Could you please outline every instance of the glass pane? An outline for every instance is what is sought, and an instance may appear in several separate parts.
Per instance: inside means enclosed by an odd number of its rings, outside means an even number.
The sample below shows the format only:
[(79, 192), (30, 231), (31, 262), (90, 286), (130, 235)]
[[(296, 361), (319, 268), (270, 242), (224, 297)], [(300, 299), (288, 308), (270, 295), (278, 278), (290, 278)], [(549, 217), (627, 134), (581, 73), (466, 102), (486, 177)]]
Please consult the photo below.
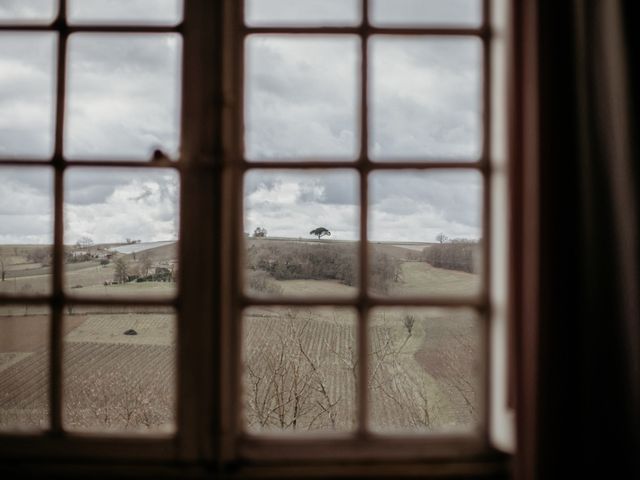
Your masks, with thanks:
[(358, 277), (359, 199), (357, 174), (351, 170), (305, 171), (279, 171), (251, 170), (245, 177), (245, 237), (247, 269), (245, 276), (245, 288), (249, 294), (257, 296), (320, 297), (351, 297), (357, 294)]
[(373, 24), (383, 26), (448, 26), (471, 27), (479, 26), (482, 18), (482, 0), (370, 0), (371, 20)]
[(270, 307), (272, 308), (252, 308), (245, 311), (243, 319), (243, 363), (244, 417), (246, 429), (253, 433), (340, 431), (354, 430), (356, 422), (356, 412), (355, 391), (357, 382), (356, 315), (351, 309)]
[(183, 0), (68, 0), (68, 13), (67, 17), (70, 23), (79, 24), (109, 24), (174, 25), (182, 21), (183, 9)]
[(53, 235), (53, 177), (51, 169), (39, 167), (0, 168), (0, 225), (0, 293), (16, 295), (29, 295), (46, 294), (51, 291), (51, 271)]
[(359, 0), (245, 0), (245, 20), (247, 24), (252, 26), (281, 25), (320, 26), (329, 25), (353, 25), (361, 23), (361, 8)]
[(48, 405), (49, 385), (49, 329), (50, 324), (48, 307), (24, 304), (0, 305), (0, 431), (31, 430), (39, 430), (47, 428), (49, 419)]
[(172, 432), (175, 423), (176, 355), (175, 339), (176, 331), (175, 313), (167, 307), (68, 306), (64, 322), (69, 333), (64, 337), (64, 406), (63, 411), (65, 428), (72, 430), (93, 431), (149, 431)]
[(177, 155), (179, 141), (180, 79), (181, 37), (173, 34), (73, 34), (69, 41), (67, 122), (65, 132), (65, 155), (70, 158), (95, 159), (121, 159), (150, 160), (158, 148), (171, 158)]
[(55, 53), (56, 35), (49, 33), (0, 33), (0, 93), (0, 148), (0, 159), (7, 158), (47, 159), (52, 156), (54, 148), (54, 105), (53, 101), (55, 81)]
[(178, 266), (177, 245), (179, 218), (178, 204), (179, 196), (179, 176), (175, 171), (167, 169), (108, 169), (74, 168), (68, 170), (65, 176), (65, 287), (74, 295), (86, 295), (116, 297), (146, 296), (169, 297), (175, 295)]
[(248, 38), (246, 45), (245, 114), (245, 154), (251, 160), (312, 160), (335, 159), (353, 160), (357, 156), (359, 148), (357, 112), (359, 49), (357, 36), (312, 36), (256, 35)]
[(58, 0), (3, 0), (0, 3), (0, 24), (16, 23), (21, 24), (27, 23), (34, 24), (47, 24), (53, 21), (58, 11)]
[(483, 354), (481, 326), (475, 313), (471, 310), (457, 309), (415, 308), (411, 309), (391, 308), (378, 308), (372, 311), (370, 318), (370, 364), (369, 377), (370, 407), (370, 424), (375, 431), (394, 432), (472, 431), (482, 422), (482, 362)]
[(474, 38), (412, 37), (413, 38), (376, 36), (371, 41), (371, 66), (369, 74), (371, 83), (370, 104), (371, 135), (369, 141), (370, 156), (376, 160), (450, 160), (473, 161), (479, 159), (482, 143), (482, 107), (481, 96), (482, 50), (480, 41)]
[(370, 214), (369, 237), (371, 242), (370, 255), (370, 287), (373, 294), (394, 296), (470, 296), (480, 294), (480, 284), (482, 225), (482, 177), (476, 170), (444, 171), (429, 171), (377, 172), (370, 175)]

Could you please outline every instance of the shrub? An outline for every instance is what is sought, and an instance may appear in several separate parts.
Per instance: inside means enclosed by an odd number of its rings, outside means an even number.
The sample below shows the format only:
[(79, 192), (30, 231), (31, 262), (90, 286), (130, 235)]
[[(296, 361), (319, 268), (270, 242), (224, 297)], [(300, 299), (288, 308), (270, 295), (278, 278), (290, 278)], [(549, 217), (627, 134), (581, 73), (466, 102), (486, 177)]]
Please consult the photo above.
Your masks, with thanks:
[(249, 270), (247, 273), (247, 284), (250, 293), (257, 294), (282, 295), (283, 291), (282, 287), (276, 283), (275, 279), (265, 271), (257, 270)]
[(432, 245), (423, 249), (423, 260), (435, 267), (472, 273), (477, 273), (479, 269), (476, 260), (480, 245), (479, 241), (465, 240), (458, 239), (447, 243)]
[[(356, 284), (358, 275), (357, 250), (355, 244), (312, 244), (288, 242), (274, 242), (265, 244), (255, 244), (250, 246), (247, 253), (249, 270), (265, 272), (276, 280), (336, 280), (346, 285), (352, 286)], [(373, 249), (369, 281), (373, 289), (385, 293), (391, 283), (398, 280), (399, 268), (399, 260)]]

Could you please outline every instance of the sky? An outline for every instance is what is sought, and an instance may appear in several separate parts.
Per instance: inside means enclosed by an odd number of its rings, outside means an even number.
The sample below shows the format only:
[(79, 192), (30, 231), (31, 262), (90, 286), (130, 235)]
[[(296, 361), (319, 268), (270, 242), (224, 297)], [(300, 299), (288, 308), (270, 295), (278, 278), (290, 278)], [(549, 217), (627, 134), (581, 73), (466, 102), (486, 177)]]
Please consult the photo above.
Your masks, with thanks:
[[(329, 229), (335, 239), (358, 239), (359, 197), (357, 175), (347, 165), (360, 155), (359, 98), (360, 39), (346, 35), (336, 37), (256, 35), (246, 40), (245, 156), (257, 166), (245, 177), (245, 232), (264, 226), (270, 236), (309, 237), (309, 231), (321, 225)], [(165, 34), (116, 36), (105, 34), (74, 34), (69, 39), (64, 152), (69, 159), (148, 159), (156, 147), (177, 159), (179, 148), (181, 38)], [(372, 160), (432, 160), (475, 161), (481, 149), (481, 45), (469, 38), (393, 38), (378, 36), (370, 41), (369, 153)], [(0, 243), (52, 243), (52, 171), (47, 167), (2, 167), (2, 158), (47, 159), (53, 151), (55, 67), (56, 37), (48, 33), (4, 34), (0, 34)], [(173, 170), (98, 169), (70, 168), (65, 176), (65, 243), (87, 236), (97, 243), (121, 242), (128, 238), (157, 242), (177, 238), (179, 179)], [(440, 231), (455, 239), (481, 237), (481, 177), (473, 171), (410, 171), (377, 172), (370, 175), (369, 239), (384, 241), (433, 241)], [(359, 0), (249, 0), (245, 15), (249, 25), (354, 25), (360, 21)], [(479, 0), (374, 0), (371, 5), (371, 21), (376, 24), (449, 25), (473, 26), (479, 23)], [(69, 0), (70, 22), (134, 22), (143, 18), (152, 24), (175, 23), (181, 19), (180, 0)], [(0, 20), (49, 21), (55, 13), (53, 0), (0, 0)], [(261, 171), (260, 161), (269, 160), (341, 160), (347, 169), (306, 171)]]

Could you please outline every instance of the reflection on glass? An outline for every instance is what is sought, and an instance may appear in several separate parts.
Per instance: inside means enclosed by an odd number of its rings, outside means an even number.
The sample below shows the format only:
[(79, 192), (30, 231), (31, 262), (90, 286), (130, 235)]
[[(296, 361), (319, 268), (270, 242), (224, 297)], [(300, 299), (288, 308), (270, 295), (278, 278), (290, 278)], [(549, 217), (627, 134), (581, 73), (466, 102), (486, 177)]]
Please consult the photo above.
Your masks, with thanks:
[(152, 24), (171, 25), (176, 24), (182, 20), (183, 4), (182, 0), (67, 0), (68, 18), (69, 22), (75, 24), (130, 24), (134, 23), (144, 25)]
[(48, 402), (49, 388), (48, 384), (49, 372), (49, 312), (47, 307), (24, 304), (0, 305), (0, 431), (39, 430), (47, 428), (49, 419)]
[(179, 218), (178, 206), (179, 192), (179, 176), (175, 171), (168, 169), (107, 169), (75, 168), (67, 170), (65, 177), (65, 270), (64, 279), (65, 287), (74, 295), (108, 296), (112, 297), (171, 296), (175, 295), (178, 267), (177, 244)]
[(469, 296), (478, 294), (480, 287), (481, 250), (482, 176), (475, 170), (376, 172), (370, 175), (370, 221), (369, 228), (370, 250), (370, 291), (378, 295), (401, 296)]
[(357, 105), (358, 71), (358, 38), (353, 36), (311, 36), (255, 35), (249, 37), (246, 43), (245, 118), (245, 154), (251, 160), (266, 160), (270, 159), (293, 160), (354, 159), (358, 152)]
[(358, 279), (358, 202), (357, 175), (350, 170), (304, 171), (278, 171), (252, 170), (245, 176), (245, 232), (246, 258), (245, 289), (249, 295), (275, 297), (335, 297), (356, 296)]
[(371, 18), (373, 24), (383, 26), (447, 26), (474, 27), (480, 25), (482, 16), (482, 0), (370, 0)]
[(252, 26), (283, 25), (322, 26), (325, 25), (354, 25), (361, 22), (361, 8), (359, 0), (245, 0), (245, 20), (247, 24)]
[(65, 126), (65, 155), (70, 158), (97, 159), (123, 158), (128, 159), (150, 160), (157, 148), (172, 158), (177, 155), (179, 139), (180, 87), (180, 76), (181, 40), (178, 34), (74, 34), (69, 39), (68, 64), (67, 122)]
[(353, 430), (356, 421), (355, 387), (357, 383), (357, 361), (355, 325), (355, 312), (349, 309), (268, 307), (247, 309), (243, 318), (243, 394), (245, 428), (253, 433), (340, 431)]
[(479, 158), (482, 141), (481, 66), (481, 42), (474, 38), (453, 38), (435, 37), (411, 38), (375, 36), (371, 39), (370, 98), (370, 110), (371, 132), (369, 143), (370, 154), (374, 160), (447, 160), (474, 161)]
[(63, 410), (65, 428), (70, 430), (93, 431), (152, 431), (169, 432), (173, 429), (175, 420), (176, 359), (175, 338), (176, 325), (174, 312), (166, 307), (68, 306), (64, 321), (65, 327), (63, 366), (64, 371)]
[(29, 295), (48, 294), (51, 289), (53, 226), (53, 178), (51, 169), (40, 167), (0, 168), (0, 232), (0, 293), (15, 295)]
[(26, 23), (35, 24), (46, 24), (52, 22), (58, 10), (58, 0), (3, 0), (0, 3), (0, 24), (11, 23), (15, 23), (22, 24)]
[(411, 309), (389, 308), (378, 308), (372, 311), (370, 318), (369, 386), (370, 408), (370, 424), (375, 431), (394, 432), (471, 431), (482, 421), (482, 370), (481, 333), (477, 318), (473, 311), (461, 309), (415, 308)]
[(54, 48), (56, 39), (54, 34), (46, 33), (0, 33), (0, 91), (4, 92), (0, 100), (0, 159), (9, 158), (48, 159), (53, 153), (53, 90), (55, 82), (54, 63), (55, 53)]

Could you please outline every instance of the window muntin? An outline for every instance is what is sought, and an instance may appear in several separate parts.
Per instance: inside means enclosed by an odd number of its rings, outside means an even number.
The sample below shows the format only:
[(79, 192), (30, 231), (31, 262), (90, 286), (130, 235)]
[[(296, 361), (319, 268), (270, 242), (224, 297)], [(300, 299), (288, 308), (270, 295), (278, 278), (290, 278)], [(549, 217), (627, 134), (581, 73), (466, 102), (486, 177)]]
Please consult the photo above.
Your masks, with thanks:
[[(245, 87), (254, 88), (260, 78), (249, 78), (256, 70), (251, 51), (247, 51), (251, 39), (258, 35), (287, 36), (292, 44), (310, 34), (329, 40), (351, 34), (360, 37), (360, 49), (356, 63), (360, 65), (360, 72), (353, 75), (358, 82), (357, 97), (359, 114), (356, 128), (359, 154), (353, 165), (358, 175), (360, 199), (354, 204), (360, 209), (358, 230), (359, 282), (357, 296), (346, 298), (332, 294), (288, 296), (247, 296), (240, 281), (233, 315), (239, 315), (244, 308), (261, 308), (272, 315), (290, 308), (351, 307), (357, 311), (356, 333), (357, 359), (355, 429), (349, 438), (356, 442), (363, 437), (392, 439), (388, 434), (431, 433), (461, 434), (469, 441), (484, 433), (487, 416), (487, 343), (489, 325), (487, 288), (490, 275), (488, 260), (490, 195), (488, 74), (488, 31), (472, 20), (473, 29), (463, 17), (444, 27), (427, 22), (369, 23), (372, 8), (367, 1), (360, 4), (365, 19), (359, 27), (340, 26), (316, 27), (274, 18), (265, 26), (254, 24), (248, 16), (237, 43), (245, 47), (245, 68), (241, 72), (245, 89), (237, 95), (243, 97), (245, 115), (253, 109), (268, 108), (268, 104), (252, 105), (255, 97)], [(372, 288), (375, 247), (372, 226), (381, 219), (376, 210), (376, 177), (408, 176), (473, 178), (462, 190), (469, 194), (467, 217), (473, 217), (475, 243), (469, 256), (476, 279), (465, 288), (445, 294), (445, 289), (423, 289), (389, 297), (381, 296)], [(371, 388), (373, 355), (376, 351), (371, 338), (381, 333), (376, 330), (377, 315), (384, 306), (397, 313), (409, 309), (443, 309), (442, 317), (454, 324), (458, 316), (452, 307), (466, 307), (472, 319), (460, 322), (460, 332), (448, 332), (444, 337), (469, 336), (470, 352), (457, 370), (465, 372), (463, 381), (473, 385), (473, 402), (465, 402), (471, 413), (458, 423), (444, 420), (427, 428), (405, 418), (396, 425), (377, 423), (373, 397), (378, 393)], [(425, 68), (422, 77), (431, 74), (431, 83), (440, 83), (449, 93), (442, 98), (427, 98), (432, 102), (442, 101), (439, 111), (446, 114), (446, 100), (463, 103), (465, 111), (458, 121), (452, 120), (449, 125), (462, 124), (454, 136), (426, 148), (400, 149), (387, 148), (383, 156), (376, 135), (380, 138), (389, 114), (380, 108), (381, 81), (398, 74), (392, 69), (402, 49), (383, 51), (384, 44), (394, 46), (402, 43), (414, 55), (431, 56), (436, 64), (452, 63), (440, 69), (441, 77)], [(227, 164), (227, 168), (238, 171), (241, 184), (247, 176), (258, 178), (258, 168), (306, 172), (339, 167), (343, 160), (340, 156), (302, 155), (264, 160), (258, 166), (253, 161), (256, 153), (244, 151), (244, 158)], [(238, 432), (251, 452), (258, 450), (268, 456), (275, 438), (270, 431), (267, 439), (248, 426), (249, 419), (240, 415)], [(420, 115), (429, 111), (415, 106), (410, 115), (400, 110), (396, 118), (409, 117), (418, 125), (415, 132), (437, 130), (437, 114), (430, 117), (435, 120), (420, 123)], [(252, 135), (253, 124), (246, 118), (238, 120), (239, 138)], [(240, 382), (233, 401), (246, 400), (248, 383)], [(236, 341), (245, 347), (245, 356), (253, 354), (244, 340), (242, 329), (235, 329)], [(408, 90), (421, 89), (409, 74), (404, 79)], [(400, 396), (420, 398), (418, 388), (411, 392), (395, 390)], [(425, 331), (430, 320), (417, 321), (417, 330)], [(240, 362), (234, 374), (242, 378), (247, 373)], [(387, 102), (398, 101), (404, 91), (388, 96)], [(346, 438), (329, 427), (318, 431)], [(458, 180), (454, 180), (447, 193), (455, 195)], [(284, 78), (296, 75), (284, 70), (277, 73)], [(426, 198), (438, 194), (438, 189), (425, 192)], [(403, 192), (408, 182), (399, 182), (398, 189)], [(461, 96), (452, 92), (457, 81)], [(244, 273), (244, 264), (237, 263), (238, 270)], [(392, 344), (400, 337), (394, 333), (391, 337)], [(435, 235), (421, 242), (435, 242)], [(270, 346), (260, 345), (263, 352)], [(251, 407), (245, 403), (245, 414)], [(243, 152), (241, 143), (237, 151)]]
[[(357, 436), (348, 438), (348, 443), (332, 440), (331, 442), (336, 448), (327, 450), (332, 451), (328, 455), (349, 459), (357, 457), (356, 451), (362, 451), (362, 447), (366, 444), (369, 454), (369, 458), (386, 458), (391, 452), (391, 457), (400, 451), (394, 450), (394, 446), (401, 446), (402, 451), (407, 455), (415, 458), (429, 456), (429, 452), (438, 452), (433, 455), (448, 456), (455, 453), (462, 454), (466, 453), (473, 454), (485, 449), (487, 445), (480, 442), (474, 442), (470, 443), (460, 442), (460, 438), (446, 439), (438, 436), (436, 445), (423, 437), (418, 443), (395, 442), (388, 436), (381, 438), (378, 436), (367, 436), (366, 442), (357, 444), (357, 449), (348, 448), (352, 443), (351, 441), (358, 438), (362, 439), (360, 433), (367, 433), (360, 430), (360, 432)], [(126, 458), (140, 460), (163, 458), (174, 455), (173, 447), (167, 447), (165, 443), (162, 444), (137, 442), (133, 442), (129, 438), (125, 443), (118, 440), (114, 443), (108, 441), (109, 449), (105, 450), (102, 447), (103, 443), (95, 443), (88, 437), (82, 437), (81, 441), (73, 435), (68, 435), (63, 438), (55, 439), (51, 445), (52, 447), (57, 441), (75, 447), (74, 453), (70, 456), (75, 459), (74, 455), (80, 456), (87, 455), (92, 458), (104, 455), (110, 458), (118, 458), (122, 459)], [(263, 447), (268, 446), (266, 443), (255, 443), (253, 438), (242, 436), (239, 431), (232, 428), (231, 431), (242, 437), (243, 442), (237, 443), (235, 436), (231, 436), (233, 444), (241, 446), (238, 450), (230, 449), (224, 457), (226, 459), (230, 459), (230, 456), (238, 455), (245, 456), (245, 458), (266, 458), (273, 459), (283, 456), (283, 452), (266, 452)], [(204, 153), (198, 150), (202, 143), (207, 145), (216, 144), (215, 141), (209, 141), (199, 137), (203, 129), (199, 127), (200, 123), (198, 122), (192, 130), (188, 134), (192, 141), (186, 143), (184, 147), (192, 154), (200, 160), (202, 160), (202, 166), (210, 165), (212, 157), (218, 158), (216, 147), (205, 149)], [(195, 437), (197, 431), (201, 432), (206, 431), (205, 436), (210, 432), (207, 421), (202, 422), (200, 417), (188, 414), (181, 417), (180, 428), (178, 435), (178, 439), (180, 439), (180, 432), (184, 430), (187, 434), (187, 439)], [(181, 354), (183, 360), (187, 360), (186, 365), (189, 365), (189, 361), (190, 355), (196, 356), (199, 349), (207, 350), (208, 340), (202, 338), (198, 338), (198, 333), (190, 334), (188, 331), (186, 336), (190, 338), (193, 342), (189, 344), (189, 348), (183, 348), (180, 350)], [(200, 302), (202, 295), (192, 290), (187, 291), (183, 291), (180, 298), (189, 299), (180, 307), (193, 314), (198, 313), (198, 309), (207, 304), (207, 302)], [(302, 452), (302, 456), (309, 455), (313, 457), (318, 457), (312, 453), (318, 450), (311, 444), (301, 443), (296, 440), (290, 445), (295, 446), (295, 449), (289, 449), (284, 454), (286, 456), (293, 455), (297, 452)], [(193, 108), (193, 99), (201, 99), (200, 93), (204, 90), (210, 92), (216, 88), (207, 89), (204, 85), (193, 85), (191, 91), (186, 93), (186, 99), (192, 102), (187, 101)], [(482, 36), (484, 45), (489, 41), (489, 31), (486, 29), (469, 29), (465, 28), (460, 30), (456, 29), (455, 34), (466, 34)], [(483, 332), (486, 327), (483, 322), (488, 319), (484, 305), (480, 300), (468, 301), (464, 299), (463, 303), (468, 304), (473, 304), (473, 308), (482, 313), (480, 322)], [(392, 166), (382, 161), (376, 168), (379, 169), (402, 168), (436, 168), (440, 166), (438, 163), (427, 167), (403, 164), (402, 162)], [(487, 153), (489, 150), (486, 144), (482, 146), (484, 152), (481, 162), (477, 165), (471, 165), (472, 169), (482, 168), (484, 172), (489, 173), (488, 158)], [(186, 239), (186, 243), (190, 243), (192, 247), (197, 247), (193, 250), (204, 253), (203, 258), (204, 262), (209, 263), (208, 260), (211, 260), (211, 252), (205, 248), (201, 250), (199, 242)], [(197, 442), (187, 440), (184, 451), (191, 452), (186, 454), (188, 458), (196, 458)], [(432, 299), (426, 302), (421, 300), (417, 302), (421, 305), (426, 304), (430, 305), (439, 304), (456, 304), (460, 303), (457, 299), (442, 301)], [(196, 391), (200, 392), (207, 389), (207, 383), (196, 386), (197, 381), (187, 379), (186, 383), (192, 387), (189, 392)], [(227, 178), (227, 182), (231, 183), (235, 182), (234, 185), (229, 185), (229, 187), (237, 192), (242, 190), (242, 178), (232, 180), (233, 176)], [(235, 314), (234, 308), (234, 314), (229, 316), (223, 315), (223, 321), (227, 328), (231, 328), (232, 321), (240, 317)], [(202, 192), (200, 192), (200, 197), (196, 189), (188, 189), (183, 193), (192, 199), (197, 199), (203, 197)], [(211, 79), (217, 80), (220, 70), (210, 65), (207, 68)], [(59, 322), (56, 327), (54, 321), (54, 350), (58, 350), (58, 353), (54, 353), (52, 357), (56, 358), (59, 354), (59, 347), (55, 346), (55, 338), (60, 338), (60, 332), (55, 333), (59, 326)], [(240, 155), (232, 149), (231, 155), (225, 158), (235, 158), (236, 162), (236, 166), (240, 166), (240, 169), (245, 168), (241, 166)], [(201, 43), (194, 50), (201, 52), (204, 50), (210, 53), (217, 50), (214, 48), (205, 47), (205, 43)], [(194, 405), (195, 403), (192, 398), (185, 398), (185, 390), (181, 390), (180, 402), (184, 404), (185, 402)], [(335, 33), (350, 34), (359, 34), (360, 28), (343, 30)], [(282, 164), (278, 165), (267, 163), (261, 167), (270, 168), (276, 167), (281, 168), (289, 168), (289, 165)], [(144, 27), (139, 30), (145, 30), (145, 28), (156, 33), (166, 30), (162, 27)], [(234, 383), (234, 379), (223, 375), (223, 383), (225, 387)], [(243, 291), (238, 281), (238, 290), (223, 288), (223, 295), (228, 292), (235, 293)], [(386, 305), (396, 303), (395, 301), (381, 300), (374, 300), (374, 304)], [(195, 270), (191, 267), (190, 272), (186, 278), (191, 278), (191, 276), (206, 277), (211, 278), (211, 276), (203, 275), (197, 275)], [(188, 170), (185, 164), (170, 167), (182, 170), (182, 178), (184, 181), (184, 172)], [(130, 162), (121, 160), (113, 163), (121, 166), (132, 166)], [(238, 232), (234, 233), (231, 242), (237, 241), (238, 236), (242, 236), (241, 228), (238, 228)], [(226, 26), (234, 31), (238, 24), (228, 21)], [(178, 303), (173, 301), (169, 302), (158, 302), (152, 301), (153, 304), (159, 303), (163, 305), (173, 305)], [(236, 218), (241, 218), (243, 209), (239, 208), (234, 210), (236, 214)], [(415, 303), (414, 299), (409, 298), (402, 301), (404, 305)], [(249, 33), (266, 33), (268, 29), (257, 29)], [(199, 13), (204, 12), (211, 13), (207, 8), (193, 9)], [(218, 239), (217, 235), (214, 237), (203, 235), (200, 240), (209, 239)], [(12, 165), (19, 162), (17, 159), (8, 159), (6, 162)], [(34, 445), (46, 446), (49, 442), (45, 441), (43, 442), (33, 442)], [(210, 173), (206, 168), (200, 171), (200, 177), (206, 177), (205, 172)], [(488, 125), (488, 113), (484, 111), (484, 123)], [(443, 31), (439, 28), (432, 31), (435, 34), (442, 35)], [(217, 107), (208, 110), (209, 115), (214, 111), (214, 116), (218, 112)], [(136, 30), (135, 26), (130, 25), (124, 29), (127, 31)], [(62, 235), (61, 226), (58, 226), (58, 231), (56, 234), (59, 239)], [(226, 337), (224, 332), (220, 341), (231, 340), (231, 337)], [(61, 178), (56, 181), (57, 188), (61, 190)], [(79, 165), (86, 166), (83, 160), (73, 161)], [(212, 358), (215, 356), (206, 354), (197, 358)], [(358, 335), (361, 344), (365, 344), (362, 340), (362, 329)], [(229, 95), (231, 106), (233, 104), (235, 96)], [(206, 371), (208, 364), (197, 365)], [(55, 373), (57, 366), (54, 370), (53, 377), (59, 379), (59, 373)], [(237, 62), (230, 62), (232, 68), (238, 67)], [(197, 185), (192, 177), (189, 184), (191, 186)], [(201, 414), (207, 411), (200, 408), (197, 412)], [(212, 35), (205, 35), (200, 38), (206, 38), (211, 39)], [(227, 172), (236, 170), (233, 166), (227, 169)], [(187, 211), (185, 215), (193, 217), (192, 212)], [(227, 279), (234, 279), (236, 274), (231, 274)], [(208, 205), (203, 211), (212, 212)], [(276, 444), (278, 449), (287, 442)], [(0, 301), (6, 304), (5, 298), (0, 296)], [(76, 31), (84, 31), (82, 27), (76, 27)], [(207, 112), (199, 112), (207, 119)], [(344, 163), (332, 166), (336, 167), (344, 167)], [(32, 299), (36, 303), (42, 303), (40, 299)], [(327, 161), (324, 166), (331, 166), (331, 161)], [(361, 220), (361, 228), (363, 223), (366, 228), (366, 220)], [(239, 346), (232, 352), (241, 352)], [(52, 449), (43, 449), (43, 451), (55, 451), (55, 447)], [(361, 192), (361, 198), (366, 198), (366, 194)], [(234, 254), (233, 259), (239, 259), (239, 255)], [(217, 19), (216, 14), (207, 18)], [(236, 141), (235, 146), (241, 145), (241, 141)], [(487, 66), (487, 60), (485, 56), (483, 63)], [(486, 67), (482, 74), (488, 75)], [(62, 205), (58, 204), (57, 209), (62, 210)], [(488, 195), (488, 190), (484, 189), (484, 195)], [(229, 390), (226, 390), (222, 394), (223, 398)], [(198, 222), (186, 223), (193, 226)], [(322, 304), (324, 301), (319, 300), (315, 303)], [(191, 350), (190, 354), (183, 353), (187, 350)], [(234, 88), (238, 87), (239, 83), (234, 83)], [(236, 2), (227, 2), (232, 5), (236, 5)], [(360, 420), (363, 418), (363, 414), (359, 413)], [(115, 26), (114, 29), (119, 31), (119, 26)], [(198, 32), (209, 31), (205, 28)], [(234, 41), (226, 44), (229, 45), (234, 45)], [(81, 300), (78, 304), (84, 304), (84, 300)], [(8, 445), (8, 443), (2, 439), (4, 445)], [(339, 303), (341, 302), (328, 302), (330, 304)], [(204, 117), (196, 115), (196, 119)], [(233, 361), (225, 365), (233, 365)], [(218, 410), (216, 410), (215, 418), (217, 418)], [(226, 19), (229, 20), (234, 16), (232, 15)], [(192, 42), (191, 45), (197, 44), (199, 42)], [(426, 450), (426, 445), (429, 445), (428, 452)], [(230, 9), (232, 11), (236, 8), (232, 6)], [(390, 33), (388, 31), (375, 33)], [(139, 164), (143, 169), (145, 164)], [(240, 302), (245, 303), (244, 297)], [(195, 305), (192, 304), (194, 299), (196, 300)], [(131, 449), (131, 445), (135, 445), (135, 448)], [(239, 254), (239, 249), (234, 251)], [(268, 304), (269, 300), (262, 303)], [(166, 31), (174, 31), (171, 29), (167, 29)], [(209, 46), (212, 42), (206, 42)], [(217, 125), (216, 120), (212, 124)], [(488, 277), (488, 273), (482, 274)], [(201, 329), (195, 329), (200, 333)], [(185, 332), (181, 330), (183, 337)], [(234, 336), (237, 340), (240, 336)], [(481, 165), (482, 161), (487, 164)], [(228, 251), (234, 252), (233, 248)], [(204, 156), (200, 159), (198, 155)], [(403, 457), (401, 453), (398, 458)], [(33, 450), (29, 449), (32, 455)], [(192, 58), (189, 62), (194, 62)], [(226, 130), (229, 125), (225, 125)], [(216, 214), (221, 213), (216, 210)], [(361, 266), (365, 263), (361, 261)], [(262, 301), (257, 301), (256, 305)], [(232, 111), (232, 117), (235, 115)], [(242, 58), (237, 56), (236, 59)], [(100, 163), (95, 164), (97, 167)], [(191, 7), (187, 7), (188, 11)], [(192, 109), (189, 113), (193, 113)], [(233, 196), (226, 198), (227, 200)], [(482, 215), (486, 218), (486, 214)], [(358, 318), (362, 318), (360, 314)], [(56, 397), (55, 393), (52, 397)], [(195, 425), (201, 423), (203, 425)], [(320, 33), (316, 30), (315, 33)], [(60, 286), (57, 290), (60, 291)], [(188, 344), (183, 344), (184, 347)], [(203, 416), (206, 420), (206, 415)], [(485, 11), (487, 7), (485, 4)], [(210, 56), (205, 58), (212, 58)], [(448, 164), (443, 166), (449, 166)], [(214, 240), (213, 244), (216, 244)]]
[[(168, 26), (137, 25), (103, 15), (104, 21), (85, 26), (68, 25), (66, 13), (73, 2), (60, 2), (55, 23), (41, 26), (35, 21), (13, 22), (2, 31), (3, 40), (25, 47), (41, 42), (36, 55), (24, 56), (34, 79), (15, 90), (28, 92), (16, 110), (7, 112), (7, 120), (38, 114), (35, 122), (27, 122), (26, 138), (32, 149), (7, 149), (0, 161), (3, 176), (2, 195), (11, 198), (21, 222), (3, 222), (12, 232), (3, 232), (2, 238), (16, 241), (10, 282), (4, 281), (0, 293), (1, 322), (15, 331), (3, 344), (2, 357), (18, 359), (0, 372), (0, 381), (7, 387), (2, 406), (5, 432), (35, 428), (52, 435), (81, 431), (100, 436), (108, 431), (170, 438), (176, 430), (176, 345), (179, 293), (175, 284), (177, 273), (178, 206), (181, 178), (181, 160), (169, 161), (168, 156), (177, 156), (179, 142), (181, 34), (173, 19)], [(149, 261), (143, 261), (143, 243), (132, 233), (125, 246), (133, 251), (117, 251), (129, 232), (142, 232), (153, 241), (166, 234), (171, 251), (149, 249)], [(116, 281), (119, 260), (145, 272), (129, 272)], [(149, 2), (138, 2), (118, 11), (136, 14), (149, 8)], [(26, 3), (16, 7), (19, 13), (28, 10)], [(182, 19), (172, 10), (170, 18)], [(14, 291), (3, 287), (13, 282)], [(49, 124), (42, 119), (54, 117)]]

